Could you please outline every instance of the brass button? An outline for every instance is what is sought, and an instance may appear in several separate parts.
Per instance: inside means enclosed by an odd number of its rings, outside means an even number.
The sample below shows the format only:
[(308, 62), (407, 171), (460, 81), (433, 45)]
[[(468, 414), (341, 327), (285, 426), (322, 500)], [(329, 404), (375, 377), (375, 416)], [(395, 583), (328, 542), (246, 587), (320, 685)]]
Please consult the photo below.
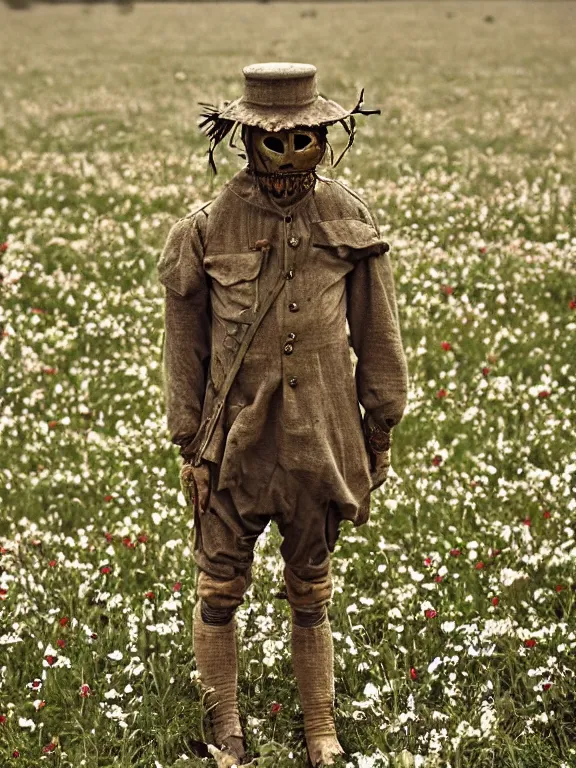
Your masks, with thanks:
[(284, 221), (287, 223), (291, 223), (292, 221), (292, 217), (291, 215), (287, 215), (284, 217)]
[(291, 247), (295, 248), (299, 245), (300, 241), (300, 238), (296, 236), (292, 236), (288, 239), (288, 243)]
[(294, 341), (296, 338), (296, 334), (293, 332), (289, 332), (288, 335), (288, 340), (290, 341)]
[(292, 268), (288, 270), (286, 274), (286, 279), (291, 280), (293, 279), (294, 275), (294, 268), (293, 270)]
[(294, 388), (297, 386), (298, 380), (296, 376), (291, 376), (293, 377), (290, 377), (288, 382), (290, 387)]
[(299, 311), (299, 308), (297, 303), (295, 302), (291, 302), (288, 306), (289, 311), (291, 312), (295, 312)]
[(290, 343), (286, 343), (283, 350), (285, 355), (288, 355), (292, 354), (294, 348), (292, 344)]

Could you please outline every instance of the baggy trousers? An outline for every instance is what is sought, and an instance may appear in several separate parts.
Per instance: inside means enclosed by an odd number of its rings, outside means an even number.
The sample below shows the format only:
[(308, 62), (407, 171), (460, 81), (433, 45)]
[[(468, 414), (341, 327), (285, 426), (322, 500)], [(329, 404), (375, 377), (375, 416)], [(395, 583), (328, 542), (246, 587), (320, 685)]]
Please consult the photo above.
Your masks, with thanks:
[(252, 494), (242, 487), (218, 491), (218, 466), (210, 463), (210, 495), (205, 510), (195, 510), (194, 559), (198, 567), (197, 594), (213, 609), (236, 609), (243, 601), (244, 595), (252, 581), (252, 566), (257, 539), (271, 520), (275, 521), (283, 539), (280, 549), (284, 562), (284, 576), (288, 601), (294, 609), (313, 612), (320, 610), (330, 603), (333, 593), (330, 557), (338, 538), (340, 519), (336, 506), (313, 492), (314, 484), (298, 481), (278, 463), (275, 467), (269, 482)]

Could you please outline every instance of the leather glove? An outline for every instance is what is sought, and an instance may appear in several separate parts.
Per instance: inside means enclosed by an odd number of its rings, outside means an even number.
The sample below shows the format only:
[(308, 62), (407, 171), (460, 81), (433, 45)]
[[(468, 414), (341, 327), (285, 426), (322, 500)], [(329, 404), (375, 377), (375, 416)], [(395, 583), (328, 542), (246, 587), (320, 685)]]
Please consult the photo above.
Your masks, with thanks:
[(390, 466), (391, 447), (391, 430), (386, 430), (381, 427), (366, 413), (364, 420), (364, 431), (366, 446), (369, 458), (371, 477), (371, 491), (375, 490), (381, 486), (387, 478)]
[(204, 462), (198, 467), (193, 466), (190, 460), (185, 459), (180, 470), (180, 483), (183, 494), (188, 501), (199, 513), (206, 512), (207, 508), (210, 490), (210, 467), (208, 463)]

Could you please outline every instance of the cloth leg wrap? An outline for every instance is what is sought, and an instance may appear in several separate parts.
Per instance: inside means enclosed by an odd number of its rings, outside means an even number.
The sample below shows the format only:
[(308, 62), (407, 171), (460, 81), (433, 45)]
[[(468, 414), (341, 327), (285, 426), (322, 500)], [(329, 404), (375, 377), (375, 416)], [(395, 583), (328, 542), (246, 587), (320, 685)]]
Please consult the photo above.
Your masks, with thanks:
[(312, 765), (333, 765), (333, 757), (344, 752), (337, 738), (333, 714), (334, 692), (334, 664), (333, 643), (330, 622), (327, 616), (322, 624), (311, 627), (302, 627), (292, 622), (292, 661), (304, 716), (305, 736)]
[(194, 613), (193, 634), (194, 649), (197, 667), (203, 688), (214, 690), (207, 693), (205, 700), (210, 710), (210, 715), (215, 743), (219, 748), (224, 744), (236, 744), (236, 740), (228, 741), (229, 736), (243, 738), (237, 703), (237, 687), (238, 677), (237, 668), (236, 621), (234, 615), (227, 625), (210, 625), (203, 621), (201, 611), (201, 600), (197, 600)]

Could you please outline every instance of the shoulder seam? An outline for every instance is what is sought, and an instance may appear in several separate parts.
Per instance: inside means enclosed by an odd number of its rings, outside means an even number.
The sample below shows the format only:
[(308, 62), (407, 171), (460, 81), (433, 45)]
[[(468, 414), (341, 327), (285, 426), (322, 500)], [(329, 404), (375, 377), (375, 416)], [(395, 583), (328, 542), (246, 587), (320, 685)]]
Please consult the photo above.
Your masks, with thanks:
[(369, 207), (365, 201), (354, 191), (352, 189), (336, 179), (332, 179), (332, 181), (339, 185), (343, 189), (356, 199), (363, 204), (364, 207), (368, 209)]
[(323, 180), (336, 184), (340, 187), (351, 196), (360, 202), (365, 210), (366, 210), (371, 221), (375, 229), (379, 233), (379, 229), (376, 223), (374, 215), (370, 207), (360, 195), (359, 195), (352, 189), (336, 179), (331, 179), (322, 177)]
[(197, 214), (201, 212), (213, 203), (215, 199), (213, 199), (201, 205), (195, 209), (184, 216), (183, 216), (181, 220), (189, 219), (193, 217)]

